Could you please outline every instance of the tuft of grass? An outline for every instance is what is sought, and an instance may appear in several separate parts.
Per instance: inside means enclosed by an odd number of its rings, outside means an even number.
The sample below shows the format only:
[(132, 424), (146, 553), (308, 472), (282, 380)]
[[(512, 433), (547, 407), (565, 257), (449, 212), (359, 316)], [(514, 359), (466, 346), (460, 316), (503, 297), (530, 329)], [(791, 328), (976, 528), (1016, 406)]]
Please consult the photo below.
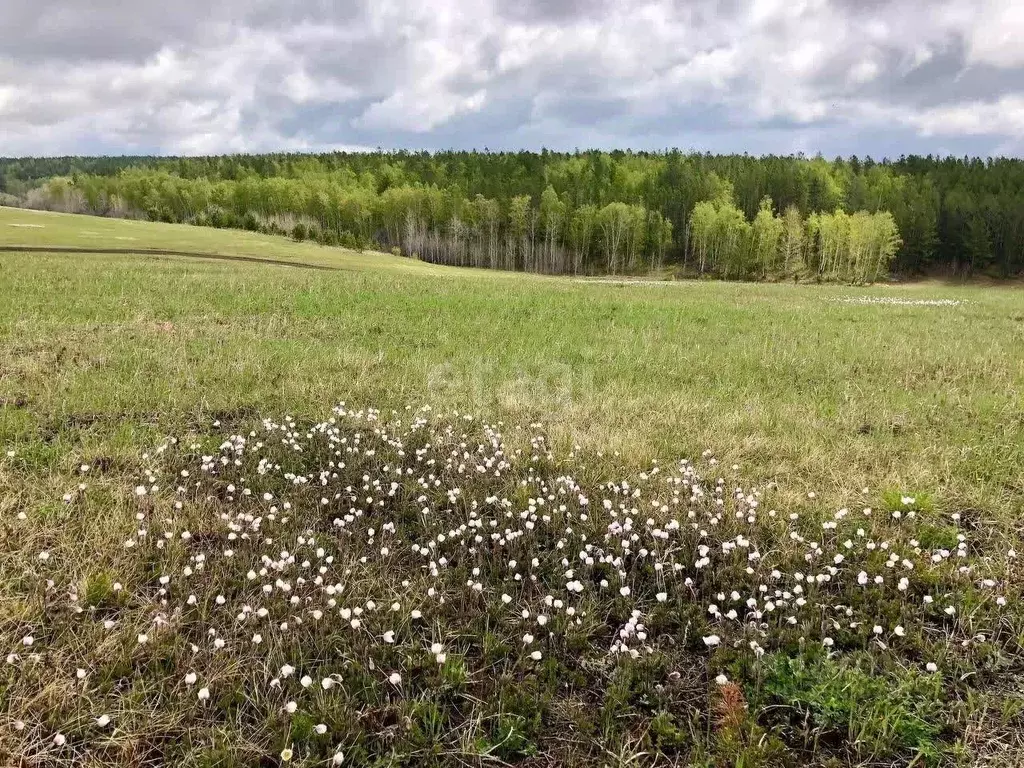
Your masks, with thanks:
[(104, 569), (97, 569), (87, 575), (82, 586), (82, 593), (86, 606), (90, 608), (102, 608), (110, 606), (114, 603), (116, 595), (114, 587), (115, 583), (115, 577), (111, 570)]
[(790, 709), (789, 728), (802, 739), (809, 753), (819, 752), (824, 744), (838, 741), (860, 760), (876, 760), (897, 752), (911, 756), (922, 764), (937, 765), (950, 746), (941, 740), (945, 723), (955, 719), (944, 696), (942, 677), (899, 668), (879, 670), (879, 660), (865, 654), (838, 659), (820, 655), (793, 657), (775, 655), (765, 661), (764, 693), (776, 703)]
[(888, 489), (881, 494), (884, 507), (888, 512), (901, 514), (914, 513), (923, 513), (930, 516), (935, 510), (935, 503), (931, 494), (926, 492), (909, 492), (893, 489)]

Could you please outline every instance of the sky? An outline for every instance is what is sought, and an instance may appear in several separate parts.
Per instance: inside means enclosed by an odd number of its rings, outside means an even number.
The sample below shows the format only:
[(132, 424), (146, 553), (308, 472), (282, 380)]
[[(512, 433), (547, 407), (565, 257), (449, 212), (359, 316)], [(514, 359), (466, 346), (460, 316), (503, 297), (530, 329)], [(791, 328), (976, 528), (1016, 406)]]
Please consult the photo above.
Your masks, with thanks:
[(87, 154), (176, 154), (383, 149), (505, 149), (670, 148), (694, 151), (889, 157), (915, 153), (1024, 156), (1024, 0), (372, 0), (351, 2), (259, 0), (0, 0), (0, 156)]

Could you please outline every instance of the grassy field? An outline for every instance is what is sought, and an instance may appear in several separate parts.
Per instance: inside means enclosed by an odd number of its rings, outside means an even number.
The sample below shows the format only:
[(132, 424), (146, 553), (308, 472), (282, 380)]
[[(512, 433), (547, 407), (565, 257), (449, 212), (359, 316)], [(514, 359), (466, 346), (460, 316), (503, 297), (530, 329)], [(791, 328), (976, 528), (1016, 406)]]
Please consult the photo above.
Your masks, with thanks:
[[(0, 751), (39, 764), (273, 764), (284, 749), (294, 764), (323, 764), (343, 752), (346, 764), (528, 763), (780, 765), (834, 760), (836, 765), (1024, 759), (1017, 743), (1022, 632), (1012, 549), (1024, 507), (1024, 299), (1013, 289), (932, 284), (853, 288), (720, 282), (629, 283), (444, 269), (387, 255), (292, 243), (272, 236), (0, 208), (0, 245), (160, 248), (328, 265), (338, 272), (174, 256), (0, 252), (0, 649), (19, 656), (0, 674)], [(845, 549), (823, 523), (841, 509), (884, 511), (862, 525), (871, 541), (900, 544), (927, 583), (910, 586), (960, 598), (954, 621), (899, 607), (902, 589), (870, 608), (901, 621), (916, 643), (899, 651), (840, 636), (821, 615), (797, 633), (752, 639), (769, 650), (753, 664), (734, 648), (747, 647), (752, 636), (708, 628), (704, 609), (662, 615), (653, 594), (667, 587), (629, 552), (611, 569), (612, 599), (593, 598), (581, 630), (565, 617), (564, 646), (549, 639), (542, 663), (531, 666), (514, 641), (524, 630), (502, 616), (501, 589), (538, 615), (528, 585), (454, 554), (448, 605), (419, 640), (442, 643), (451, 660), (422, 668), (410, 652), (404, 658), (376, 656), (378, 649), (307, 637), (305, 646), (269, 639), (256, 651), (231, 654), (210, 706), (176, 704), (183, 691), (160, 684), (198, 665), (214, 675), (217, 655), (189, 650), (210, 620), (219, 588), (231, 601), (258, 603), (215, 555), (228, 531), (210, 526), (229, 479), (240, 487), (267, 482), (249, 451), (202, 492), (190, 486), (192, 532), (207, 531), (212, 581), (195, 590), (211, 610), (188, 624), (183, 594), (161, 595), (157, 576), (192, 563), (197, 554), (180, 541), (185, 514), (170, 507), (172, 478), (206, 463), (185, 443), (219, 456), (223, 439), (261, 429), (261, 418), (307, 425), (328, 418), (334, 405), (383, 409), (378, 423), (365, 415), (338, 414), (346, 438), (429, 404), (435, 457), (446, 486), (456, 472), (460, 428), (482, 438), (492, 461), (523, 449), (505, 475), (553, 493), (567, 471), (598, 501), (603, 482), (648, 478), (652, 460), (686, 477), (679, 458), (700, 459), (708, 494), (691, 502), (717, 526), (716, 494), (738, 520), (754, 516), (749, 499), (780, 514), (737, 531), (730, 514), (710, 539), (760, 541), (786, 574), (826, 551), (881, 555), (876, 547)], [(272, 688), (252, 688), (297, 653), (307, 665), (346, 661), (344, 679), (367, 679), (331, 717), (329, 745)], [(348, 593), (406, 613), (409, 590), (426, 589), (424, 565), (379, 557), (382, 534), (361, 529), (337, 561), (370, 563)], [(659, 670), (566, 670), (628, 623), (634, 600), (660, 643), (650, 643)], [(539, 493), (469, 479), (461, 487), (467, 497), (502, 495), (517, 514)], [(149, 551), (135, 532), (137, 514), (152, 518), (154, 538), (161, 509), (173, 547)], [(962, 526), (973, 572), (930, 565), (932, 551), (958, 551), (955, 530)], [(320, 463), (277, 462), (311, 476), (325, 470), (330, 452), (297, 427), (294, 439), (311, 441), (305, 456)], [(117, 639), (83, 627), (66, 599), (118, 621)], [(686, 586), (697, 606), (723, 601), (724, 575)], [(297, 513), (278, 534), (293, 543), (319, 524)], [(1010, 613), (997, 611), (975, 574), (992, 574)], [(391, 467), (353, 461), (375, 483), (410, 457), (394, 453)], [(500, 451), (468, 414), (503, 425)], [(593, 542), (607, 533), (608, 519), (576, 519)], [(721, 565), (755, 595), (762, 577)], [(913, 512), (926, 534), (900, 527), (889, 514)], [(486, 601), (471, 604), (461, 592), (479, 578)], [(160, 642), (135, 645), (155, 614)], [(291, 492), (282, 478), (262, 487), (276, 500)], [(539, 582), (566, 584), (557, 559)], [(419, 446), (408, 417), (392, 431)], [(407, 543), (440, 529), (390, 532)], [(790, 514), (818, 533), (780, 528)], [(281, 556), (256, 547), (247, 555), (264, 564)], [(403, 668), (401, 687), (373, 671)], [(158, 457), (152, 451), (171, 434), (183, 438)], [(937, 676), (921, 669), (929, 658), (945, 659)], [(664, 674), (691, 686), (671, 695)], [(721, 648), (701, 642), (713, 629), (723, 636)], [(92, 724), (108, 705), (113, 727)], [(617, 579), (634, 586), (632, 598), (617, 593)], [(555, 540), (538, 542), (534, 551), (555, 552)], [(662, 492), (644, 487), (656, 511)], [(422, 464), (410, 464), (409, 477), (424, 477)], [(572, 696), (560, 684), (581, 677)]]

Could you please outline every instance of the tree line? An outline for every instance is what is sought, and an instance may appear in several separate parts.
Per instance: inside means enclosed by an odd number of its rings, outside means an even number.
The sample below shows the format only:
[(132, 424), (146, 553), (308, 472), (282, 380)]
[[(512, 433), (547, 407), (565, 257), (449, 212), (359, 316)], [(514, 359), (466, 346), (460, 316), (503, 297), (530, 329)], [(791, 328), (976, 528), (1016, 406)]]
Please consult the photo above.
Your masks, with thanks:
[(1006, 276), (1024, 273), (1024, 161), (1009, 159), (907, 157), (891, 161), (795, 157), (596, 151), (582, 152), (400, 152), (244, 155), (185, 158), (152, 157), (0, 159), (0, 202), (282, 232), (325, 242), (389, 247), (437, 262), (551, 272), (636, 272), (666, 267), (744, 279), (799, 277), (833, 280), (871, 280), (889, 274), (949, 273)]
[(762, 198), (753, 220), (749, 222), (727, 193), (713, 200), (696, 203), (691, 215), (688, 233), (689, 256), (699, 275), (708, 272), (727, 278), (754, 279), (805, 278), (812, 277), (819, 280), (859, 283), (873, 282), (888, 274), (893, 260), (902, 242), (892, 213), (859, 211), (851, 215), (840, 209), (830, 212), (812, 213), (805, 218), (794, 204), (780, 214), (775, 211), (771, 197)]
[(517, 195), (504, 201), (478, 195), (469, 199), (457, 188), (418, 183), (389, 186), (379, 193), (374, 185), (350, 174), (318, 172), (295, 178), (249, 176), (236, 180), (181, 177), (168, 171), (128, 168), (113, 176), (84, 175), (52, 178), (27, 196), (26, 204), (49, 209), (109, 216), (138, 217), (169, 222), (253, 230), (357, 248), (383, 247), (435, 263), (559, 274), (636, 273), (660, 269), (672, 240), (672, 226), (664, 216), (643, 206), (615, 201), (600, 207), (589, 203), (573, 208), (549, 184), (535, 201), (528, 195)]

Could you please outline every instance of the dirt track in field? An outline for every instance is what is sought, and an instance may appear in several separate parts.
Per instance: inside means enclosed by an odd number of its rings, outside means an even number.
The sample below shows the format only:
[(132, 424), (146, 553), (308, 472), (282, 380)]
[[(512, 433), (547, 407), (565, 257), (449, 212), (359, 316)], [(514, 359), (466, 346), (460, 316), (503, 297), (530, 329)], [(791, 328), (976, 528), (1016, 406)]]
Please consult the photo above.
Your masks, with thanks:
[(44, 246), (0, 245), (0, 252), (56, 253), (79, 254), (101, 254), (187, 257), (208, 260), (256, 263), (324, 271), (345, 271), (341, 268), (309, 263), (251, 256), (174, 250), (168, 249), (128, 248), (94, 248), (71, 246)]

